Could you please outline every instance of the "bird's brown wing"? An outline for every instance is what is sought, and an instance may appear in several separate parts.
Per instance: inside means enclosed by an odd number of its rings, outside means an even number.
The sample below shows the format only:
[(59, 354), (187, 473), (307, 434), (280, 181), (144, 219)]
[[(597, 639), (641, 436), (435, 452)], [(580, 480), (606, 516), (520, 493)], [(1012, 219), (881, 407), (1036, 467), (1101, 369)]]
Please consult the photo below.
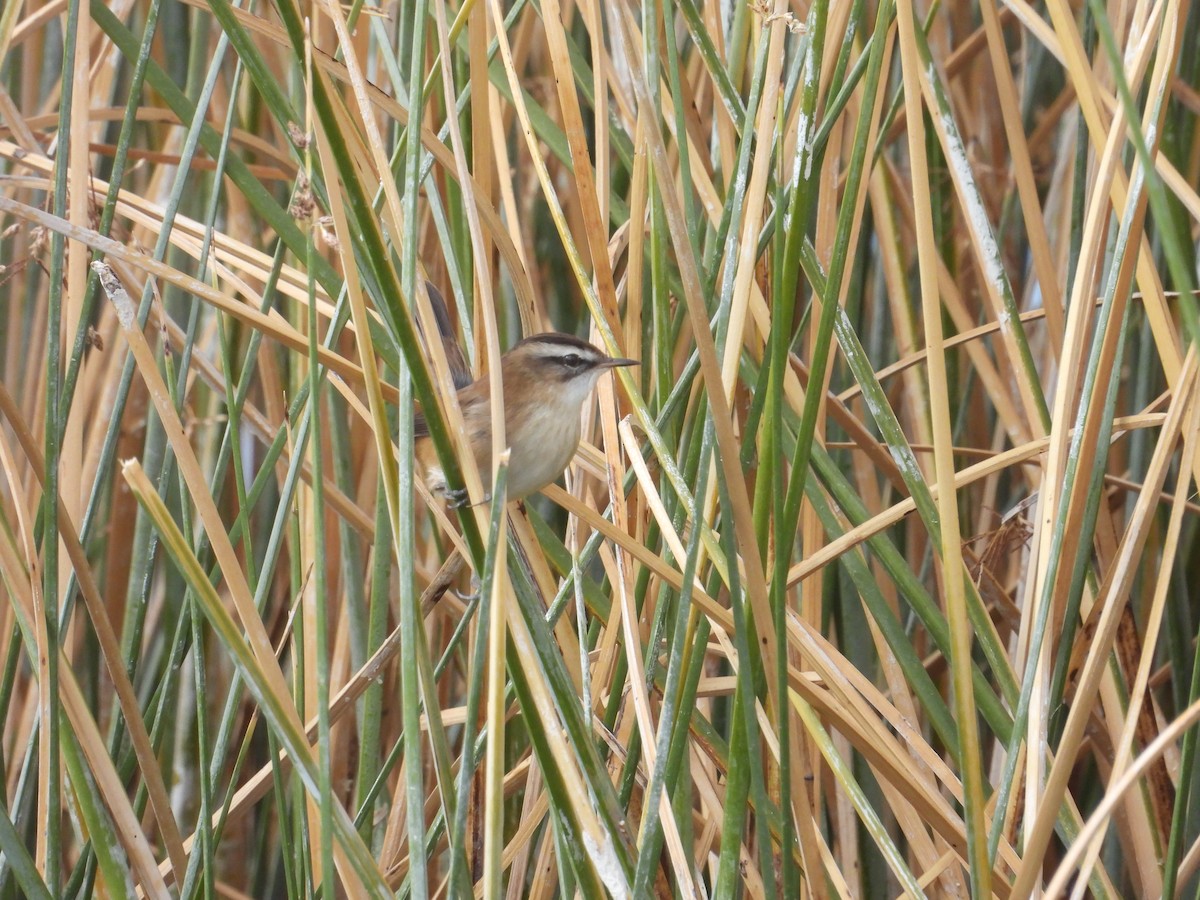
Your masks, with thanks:
[[(487, 417), (487, 411), (490, 407), (490, 384), (489, 379), (486, 375), (457, 391), (457, 398), (464, 421), (467, 427), (469, 437), (472, 442), (481, 441), (485, 443), (490, 439), (490, 422)], [(418, 438), (428, 436), (429, 432), (427, 420), (422, 411), (418, 409), (414, 411), (414, 436)]]

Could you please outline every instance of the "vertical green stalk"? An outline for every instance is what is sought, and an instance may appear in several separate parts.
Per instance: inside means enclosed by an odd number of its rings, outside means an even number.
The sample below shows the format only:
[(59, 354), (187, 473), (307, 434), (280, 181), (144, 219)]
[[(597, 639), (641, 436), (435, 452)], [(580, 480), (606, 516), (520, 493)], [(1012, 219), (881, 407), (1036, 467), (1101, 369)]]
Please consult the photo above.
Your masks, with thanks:
[[(359, 750), (357, 776), (356, 803), (362, 819), (358, 829), (368, 847), (373, 846), (374, 822), (374, 800), (370, 789), (380, 770), (383, 691), (381, 683), (372, 683), (367, 689), (360, 704)], [(389, 587), (391, 564), (391, 527), (382, 479), (379, 479), (376, 490), (375, 541), (372, 560), (366, 648), (367, 655), (374, 653), (386, 636), (389, 607)]]
[[(428, 873), (424, 852), (424, 803), (423, 766), (419, 700), (418, 641), (417, 629), (424, 627), (412, 572), (401, 570), (399, 580), (401, 635), (401, 655), (400, 664), (405, 750), (407, 825), (410, 864), (409, 879), (413, 897), (422, 900), (428, 896)], [(424, 54), (426, 10), (423, 4), (412, 4), (412, 34), (408, 87), (413, 102), (409, 105), (410, 124), (405, 151), (403, 208), (404, 232), (409, 238), (402, 248), (401, 284), (404, 297), (415, 297), (417, 270), (419, 175), (422, 148), (417, 127), (424, 108), (420, 105)], [(416, 557), (413, 514), (413, 456), (414, 436), (411, 416), (399, 416), (397, 501), (395, 555), (400, 562)], [(397, 372), (398, 410), (409, 410), (413, 403), (413, 387), (410, 367), (401, 366)]]
[[(65, 426), (65, 412), (61, 400), (63, 367), (62, 363), (63, 291), (66, 245), (63, 235), (52, 232), (46, 324), (47, 338), (44, 437), (45, 482), (42, 497), (41, 515), (44, 523), (42, 535), (42, 598), (46, 640), (47, 668), (45, 681), (38, 686), (42, 693), (43, 739), (47, 741), (47, 783), (43, 806), (46, 811), (46, 885), (51, 895), (58, 896), (61, 890), (62, 843), (60, 825), (62, 794), (60, 753), (59, 648), (58, 599), (59, 595), (58, 522), (59, 472), (62, 430)], [(71, 150), (71, 121), (74, 77), (80, 0), (69, 0), (64, 37), (62, 80), (54, 175), (53, 212), (61, 218), (67, 218), (67, 188)], [(75, 252), (84, 253), (83, 245), (76, 245)]]
[(712, 895), (715, 900), (724, 900), (736, 897), (740, 867), (739, 862), (743, 828), (746, 815), (750, 783), (749, 766), (744, 763), (746, 755), (756, 750), (747, 743), (744, 708), (746, 702), (740, 678), (734, 695), (730, 715), (732, 732), (730, 737), (728, 777), (725, 786), (725, 804), (716, 881)]
[[(781, 228), (777, 234), (772, 297), (772, 328), (767, 350), (768, 382), (766, 405), (777, 414), (764, 416), (763, 453), (765, 476), (768, 481), (775, 545), (771, 584), (771, 605), (776, 633), (787, 634), (787, 571), (796, 529), (794, 520), (788, 520), (787, 492), (790, 488), (779, 456), (782, 446), (778, 414), (783, 408), (783, 384), (792, 336), (799, 266), (795, 264), (806, 236), (821, 166), (819, 151), (815, 145), (817, 108), (820, 97), (820, 80), (828, 17), (828, 2), (816, 2), (810, 10), (801, 79), (801, 108), (797, 125), (796, 150), (787, 205)], [(787, 653), (780, 653), (773, 674), (778, 686), (777, 724), (780, 744), (780, 802), (783, 818), (781, 879), (786, 897), (799, 890), (798, 873), (793, 863), (792, 849), (796, 839), (792, 791), (791, 711), (787, 686)], [(809, 867), (816, 865), (816, 860), (805, 860)], [(810, 388), (809, 394), (816, 397), (820, 392)], [(817, 876), (811, 871), (806, 874), (810, 880)]]

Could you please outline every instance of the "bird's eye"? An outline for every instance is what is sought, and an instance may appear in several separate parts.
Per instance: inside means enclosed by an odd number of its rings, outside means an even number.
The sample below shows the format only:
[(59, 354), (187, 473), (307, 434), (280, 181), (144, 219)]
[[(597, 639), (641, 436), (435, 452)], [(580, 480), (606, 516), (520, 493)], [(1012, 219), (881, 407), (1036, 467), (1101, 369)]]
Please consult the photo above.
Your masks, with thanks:
[(579, 355), (571, 353), (561, 357), (563, 364), (571, 368), (579, 368), (583, 363), (582, 359)]

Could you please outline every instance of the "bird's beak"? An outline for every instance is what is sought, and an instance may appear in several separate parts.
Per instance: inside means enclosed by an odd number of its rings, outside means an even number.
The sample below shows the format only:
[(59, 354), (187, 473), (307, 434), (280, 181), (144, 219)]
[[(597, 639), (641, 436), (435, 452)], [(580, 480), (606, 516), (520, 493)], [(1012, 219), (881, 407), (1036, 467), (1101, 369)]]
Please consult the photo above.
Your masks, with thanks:
[(613, 368), (640, 365), (640, 361), (626, 358), (610, 358), (599, 364), (601, 368)]

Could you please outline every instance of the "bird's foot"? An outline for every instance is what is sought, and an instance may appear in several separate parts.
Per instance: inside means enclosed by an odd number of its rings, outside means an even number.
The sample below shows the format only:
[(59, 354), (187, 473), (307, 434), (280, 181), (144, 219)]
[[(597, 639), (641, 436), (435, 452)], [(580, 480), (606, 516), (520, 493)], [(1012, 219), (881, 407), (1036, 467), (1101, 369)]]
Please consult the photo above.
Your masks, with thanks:
[(477, 503), (472, 503), (466, 489), (460, 490), (446, 490), (443, 492), (447, 501), (447, 506), (451, 509), (472, 508), (483, 505), (491, 500), (491, 496), (490, 492), (485, 494), (481, 500)]
[(469, 495), (466, 489), (452, 490), (447, 488), (443, 492), (446, 499), (448, 508), (453, 509), (459, 509), (470, 505)]

